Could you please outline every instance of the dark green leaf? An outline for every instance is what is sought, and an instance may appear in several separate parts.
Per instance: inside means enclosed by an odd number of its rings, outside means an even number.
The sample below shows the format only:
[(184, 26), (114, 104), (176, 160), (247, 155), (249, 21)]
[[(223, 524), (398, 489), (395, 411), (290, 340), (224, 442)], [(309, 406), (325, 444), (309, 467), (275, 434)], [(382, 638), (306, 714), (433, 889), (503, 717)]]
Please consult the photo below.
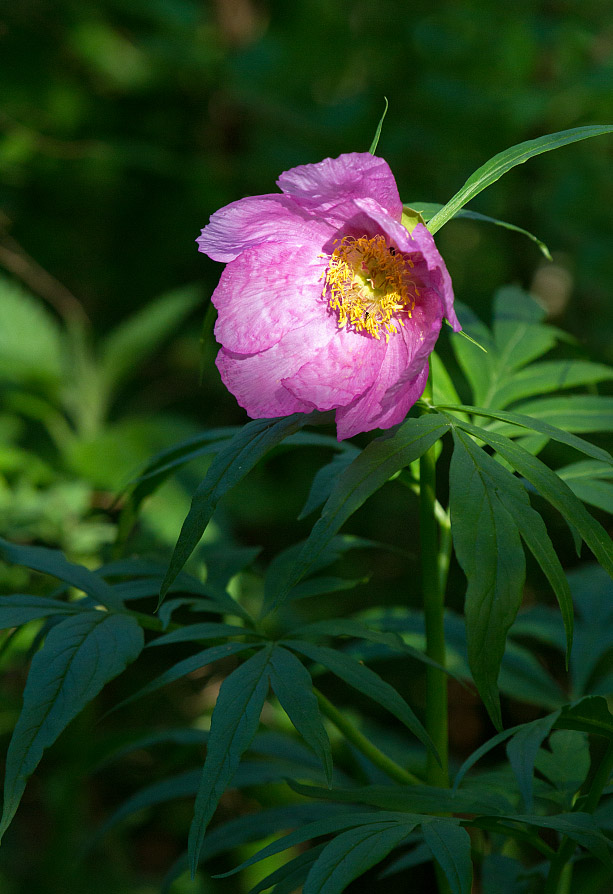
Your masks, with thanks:
[[(561, 430), (571, 432), (596, 432), (603, 431), (607, 432), (613, 430), (613, 397), (609, 397), (597, 395), (567, 395), (536, 400), (524, 403), (517, 407), (517, 415), (522, 415), (534, 419), (543, 420)], [(500, 430), (499, 426), (492, 426), (493, 430)], [(607, 457), (594, 457), (607, 461)], [(533, 423), (535, 430), (539, 430)]]
[(271, 654), (270, 663), (270, 682), (274, 692), (293, 725), (320, 760), (324, 769), (328, 783), (331, 784), (332, 770), (332, 758), (329, 739), (324, 726), (317, 700), (313, 692), (311, 676), (304, 666), (292, 653), (278, 645)]
[(406, 823), (379, 822), (349, 830), (337, 836), (324, 848), (308, 874), (304, 888), (304, 894), (341, 894), (350, 882), (381, 861), (408, 836), (418, 822), (418, 818), (410, 821), (408, 817)]
[[(507, 634), (521, 603), (525, 573), (525, 559), (516, 524), (498, 495), (498, 481), (493, 488), (485, 467), (483, 451), (454, 431), (454, 450), (450, 470), (450, 508), (453, 540), (458, 560), (468, 579), (465, 606), (469, 662), (475, 683), (495, 725), (500, 729), (502, 725), (497, 682)], [(512, 475), (501, 468), (500, 473), (514, 480)]]
[(586, 696), (574, 704), (563, 708), (561, 714), (554, 724), (555, 728), (560, 729), (578, 730), (593, 734), (604, 736), (608, 738), (613, 738), (613, 716), (609, 710), (606, 699), (601, 696)]
[(465, 205), (486, 188), (515, 166), (523, 163), (536, 155), (564, 146), (570, 143), (613, 132), (613, 127), (592, 125), (563, 131), (520, 143), (496, 155), (475, 171), (463, 186), (441, 210), (429, 222), (428, 227), (433, 235)]
[(452, 791), (426, 785), (364, 785), (354, 788), (340, 788), (328, 789), (296, 782), (292, 780), (287, 782), (293, 790), (307, 797), (337, 802), (370, 805), (386, 810), (425, 814), (450, 813), (507, 813), (510, 806), (509, 800), (495, 792), (485, 792), (481, 789), (472, 790), (469, 784), (460, 791)]
[(322, 665), (351, 686), (371, 698), (384, 707), (405, 724), (421, 742), (435, 752), (434, 747), (427, 732), (411, 709), (394, 688), (373, 671), (353, 658), (339, 651), (304, 641), (287, 640), (282, 643), (289, 648), (304, 654), (313, 661)]
[(575, 527), (605, 570), (613, 577), (613, 545), (605, 530), (588, 512), (564, 482), (543, 463), (508, 438), (478, 427), (459, 421), (457, 426), (487, 443), (495, 450), (518, 472), (525, 478)]
[(507, 754), (514, 773), (527, 810), (531, 812), (533, 805), (533, 781), (535, 761), (540, 748), (550, 732), (560, 712), (556, 712), (524, 725), (516, 732), (507, 744)]
[(148, 646), (156, 646), (174, 644), (180, 642), (188, 642), (219, 638), (224, 638), (253, 633), (247, 628), (229, 624), (210, 622), (203, 622), (185, 626), (170, 632), (151, 641)]
[(274, 420), (256, 420), (249, 423), (219, 452), (210, 467), (205, 478), (194, 494), (190, 510), (184, 523), (160, 592), (160, 600), (164, 597), (170, 586), (199, 542), (218, 502), (225, 493), (239, 482), (257, 463), (261, 458), (286, 437), (313, 420), (317, 414), (298, 414)]
[(241, 665), (227, 677), (222, 684), (212, 716), (207, 752), (190, 831), (188, 844), (192, 877), (195, 873), (199, 862), (199, 857), (207, 826), (214, 813), (221, 796), (234, 776), (242, 755), (250, 745), (257, 731), (261, 712), (269, 687), (270, 659), (272, 647), (268, 645)]
[(124, 670), (126, 666), (138, 656), (143, 646), (143, 632), (133, 618), (100, 611), (92, 611), (70, 616), (49, 630), (43, 647), (33, 658), (24, 694), (24, 703), (9, 746), (6, 766), (4, 806), (0, 831), (1, 836), (10, 823), (16, 811), (28, 778), (37, 766), (45, 749), (54, 742), (70, 722), (98, 693), (106, 683)]
[(402, 822), (411, 820), (410, 814), (402, 813), (383, 813), (379, 811), (359, 812), (348, 808), (343, 811), (337, 807), (338, 813), (330, 817), (315, 820), (304, 825), (268, 845), (236, 867), (229, 871), (216, 876), (222, 878), (237, 874), (252, 865), (268, 857), (317, 837), (331, 834), (351, 828), (379, 822), (383, 819), (387, 822)]
[(422, 829), (425, 841), (431, 851), (434, 858), (443, 870), (452, 894), (470, 894), (472, 887), (472, 876), (471, 845), (469, 833), (452, 820), (439, 818), (422, 823)]
[(14, 594), (15, 595), (0, 596), (0, 629), (6, 629), (19, 626), (28, 622), (55, 614), (72, 614), (82, 611), (83, 607), (76, 603), (70, 603), (50, 598), (30, 595)]
[(316, 509), (323, 505), (328, 498), (338, 477), (360, 453), (358, 449), (350, 445), (349, 448), (338, 454), (327, 464), (319, 468), (314, 478), (305, 504), (298, 518), (303, 519)]
[(23, 546), (10, 543), (0, 538), (0, 555), (5, 561), (16, 564), (23, 565), (33, 570), (53, 576), (83, 591), (104, 605), (110, 608), (121, 610), (122, 602), (109, 585), (104, 581), (100, 575), (82, 566), (69, 562), (60, 551), (36, 546)]
[(416, 419), (410, 418), (391, 436), (373, 440), (339, 477), (318, 521), (315, 525), (295, 564), (283, 580), (277, 582), (277, 587), (271, 596), (273, 604), (277, 605), (286, 598), (289, 592), (315, 564), (322, 551), (344, 523), (358, 508), (396, 472), (418, 458), (447, 431), (448, 423), (438, 415), (425, 415)]
[(123, 708), (129, 704), (193, 672), (224, 658), (234, 655), (253, 647), (251, 643), (227, 642), (206, 649), (179, 662), (147, 684), (135, 693), (115, 705), (113, 711)]
[(521, 815), (511, 816), (504, 818), (508, 823), (522, 823), (539, 828), (552, 829), (566, 836), (591, 852), (609, 868), (613, 870), (613, 863), (610, 852), (611, 843), (599, 829), (595, 820), (589, 813), (573, 812), (565, 815), (545, 817)]
[(549, 738), (550, 750), (541, 749), (536, 756), (535, 767), (554, 785), (568, 796), (568, 810), (572, 809), (572, 802), (581, 785), (587, 777), (590, 767), (590, 753), (588, 741), (586, 734), (575, 730), (567, 730), (559, 729), (552, 732)]

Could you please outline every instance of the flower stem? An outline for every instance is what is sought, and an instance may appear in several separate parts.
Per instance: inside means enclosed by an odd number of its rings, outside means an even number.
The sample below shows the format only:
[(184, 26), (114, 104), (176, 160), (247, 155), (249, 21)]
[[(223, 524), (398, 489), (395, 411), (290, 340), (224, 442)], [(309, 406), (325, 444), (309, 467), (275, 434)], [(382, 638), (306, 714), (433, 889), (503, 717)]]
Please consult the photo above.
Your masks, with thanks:
[[(551, 864), (545, 887), (544, 894), (566, 894), (569, 889), (571, 866), (570, 862), (577, 845), (575, 841), (564, 836), (561, 841), (560, 846)], [(604, 788), (608, 783), (613, 767), (613, 741), (609, 741), (605, 751), (593, 776), (587, 794), (584, 799), (579, 799), (577, 806), (585, 813), (592, 813), (598, 804)]]
[(322, 712), (344, 735), (346, 739), (350, 742), (376, 766), (397, 782), (406, 785), (420, 785), (424, 782), (409, 771), (402, 767), (381, 751), (348, 719), (347, 715), (338, 709), (318, 690), (314, 688), (314, 692)]
[[(420, 458), (420, 549), (427, 655), (441, 665), (445, 666), (444, 599), (443, 581), (446, 576), (445, 560), (440, 558), (436, 513), (436, 443)], [(427, 757), (426, 777), (428, 784), (447, 787), (449, 783), (448, 774), (448, 734), (447, 679), (444, 672), (429, 665), (426, 670), (426, 727), (440, 756), (440, 765), (429, 750)], [(425, 397), (431, 398), (431, 380), (430, 376)]]

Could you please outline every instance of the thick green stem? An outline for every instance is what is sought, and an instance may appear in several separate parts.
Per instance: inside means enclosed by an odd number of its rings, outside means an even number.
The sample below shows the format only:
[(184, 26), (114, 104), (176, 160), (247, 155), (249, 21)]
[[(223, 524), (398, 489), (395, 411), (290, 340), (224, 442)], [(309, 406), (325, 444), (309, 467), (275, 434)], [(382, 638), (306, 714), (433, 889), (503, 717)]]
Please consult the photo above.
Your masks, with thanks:
[[(570, 861), (578, 844), (564, 835), (556, 855), (552, 861), (545, 888), (544, 894), (565, 894), (569, 890), (570, 874)], [(603, 790), (610, 778), (613, 767), (613, 742), (609, 742), (591, 781), (588, 792), (585, 799), (579, 799), (577, 806), (584, 812), (592, 813), (598, 804)]]
[(330, 719), (349, 741), (376, 766), (397, 782), (410, 785), (423, 784), (423, 781), (407, 770), (402, 767), (377, 748), (367, 737), (363, 735), (344, 713), (338, 709), (320, 692), (314, 688), (314, 692), (317, 698), (322, 713)]
[[(441, 665), (445, 666), (444, 598), (442, 583), (444, 575), (440, 563), (438, 533), (436, 514), (436, 445), (434, 445), (420, 458), (420, 551), (427, 651), (428, 656)], [(448, 735), (447, 678), (444, 672), (428, 665), (426, 672), (426, 727), (440, 756), (440, 765), (428, 751), (426, 776), (429, 784), (448, 787)]]

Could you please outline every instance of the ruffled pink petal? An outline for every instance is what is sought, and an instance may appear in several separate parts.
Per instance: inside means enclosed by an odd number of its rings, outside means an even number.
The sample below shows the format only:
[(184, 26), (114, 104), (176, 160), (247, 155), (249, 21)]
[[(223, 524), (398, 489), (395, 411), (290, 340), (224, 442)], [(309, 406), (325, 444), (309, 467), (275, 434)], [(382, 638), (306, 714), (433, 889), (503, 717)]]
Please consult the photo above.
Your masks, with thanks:
[(293, 245), (313, 245), (316, 254), (324, 243), (330, 240), (333, 229), (325, 220), (313, 216), (287, 196), (272, 194), (241, 199), (228, 205), (214, 213), (196, 241), (200, 251), (217, 261), (228, 263), (247, 249), (263, 243), (289, 243)]
[(431, 234), (424, 225), (418, 224), (410, 234), (414, 243), (418, 246), (418, 249), (426, 260), (430, 271), (439, 270), (442, 279), (441, 284), (444, 315), (451, 325), (453, 330), (457, 332), (462, 328), (457, 318), (454, 308), (454, 296), (452, 282), (444, 261), (438, 250)]
[(314, 352), (322, 349), (335, 334), (335, 326), (307, 325), (287, 333), (281, 340), (266, 351), (249, 355), (232, 352), (224, 348), (218, 353), (216, 364), (225, 385), (252, 418), (268, 418), (286, 415), (296, 412), (311, 412), (315, 406), (314, 401), (299, 399), (283, 385), (283, 380), (292, 377), (302, 365), (312, 359)]
[(377, 376), (386, 352), (385, 339), (378, 340), (367, 334), (360, 333), (344, 328), (337, 330), (333, 338), (308, 362), (301, 366), (297, 373), (291, 377), (283, 380), (284, 386), (297, 397), (305, 401), (312, 401), (317, 409), (323, 411), (347, 405), (370, 388)]
[(368, 197), (374, 199), (395, 219), (400, 220), (402, 213), (402, 205), (394, 177), (387, 163), (382, 159), (367, 153), (347, 153), (334, 159), (328, 158), (318, 163), (300, 166), (283, 173), (276, 183), (283, 192), (300, 200), (307, 208), (325, 211), (349, 199)]
[(428, 358), (438, 337), (442, 316), (441, 299), (435, 290), (421, 292), (419, 303), (413, 309), (412, 316), (398, 334), (389, 339), (385, 356), (373, 386), (348, 407), (336, 410), (337, 438), (343, 440), (360, 432), (380, 428), (387, 428), (403, 420), (410, 408), (423, 393), (428, 373)]
[(266, 243), (245, 251), (225, 268), (211, 300), (219, 312), (214, 332), (217, 339), (228, 351), (244, 354), (252, 354), (271, 348), (290, 330), (327, 318), (327, 300), (322, 297), (323, 279), (328, 259), (320, 257), (312, 245), (298, 246), (286, 244)]

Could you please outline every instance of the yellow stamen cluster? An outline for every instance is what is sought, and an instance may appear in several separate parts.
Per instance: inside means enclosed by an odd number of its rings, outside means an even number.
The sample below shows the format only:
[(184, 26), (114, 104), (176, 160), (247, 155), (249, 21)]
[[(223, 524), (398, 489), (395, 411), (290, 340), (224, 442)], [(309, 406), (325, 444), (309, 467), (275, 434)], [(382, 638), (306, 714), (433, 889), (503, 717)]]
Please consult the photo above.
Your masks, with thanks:
[(337, 242), (324, 277), (325, 281), (322, 296), (328, 297), (329, 307), (338, 312), (338, 325), (341, 329), (348, 324), (358, 331), (364, 331), (379, 340), (383, 332), (387, 342), (391, 334), (398, 332), (398, 325), (404, 326), (404, 316), (410, 317), (418, 292), (408, 273), (413, 263), (387, 244), (384, 236), (378, 235), (371, 238), (346, 236)]

